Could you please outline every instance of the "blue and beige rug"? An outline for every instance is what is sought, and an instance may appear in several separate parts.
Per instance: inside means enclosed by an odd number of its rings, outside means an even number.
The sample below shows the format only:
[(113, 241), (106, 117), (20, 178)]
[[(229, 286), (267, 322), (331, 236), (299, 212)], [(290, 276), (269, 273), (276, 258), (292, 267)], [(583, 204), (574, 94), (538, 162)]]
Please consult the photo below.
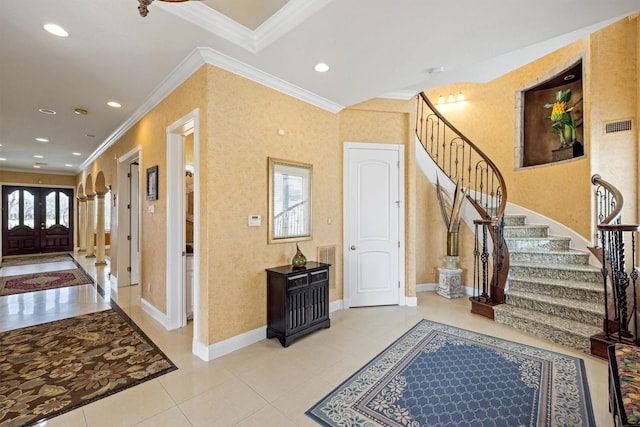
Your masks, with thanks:
[(507, 426), (514, 427), (555, 426), (595, 426), (587, 381), (582, 359), (568, 356), (429, 321), (422, 320), (385, 350), (306, 412), (313, 419), (324, 426), (476, 426)]

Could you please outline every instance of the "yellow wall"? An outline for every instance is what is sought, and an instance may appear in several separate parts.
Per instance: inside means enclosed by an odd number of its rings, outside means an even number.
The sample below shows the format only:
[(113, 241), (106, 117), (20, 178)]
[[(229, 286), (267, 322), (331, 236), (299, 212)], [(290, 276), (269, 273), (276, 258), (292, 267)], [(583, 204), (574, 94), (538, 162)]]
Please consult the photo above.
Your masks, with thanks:
[[(432, 89), (427, 92), (430, 99), (437, 100), (440, 95), (463, 91), (466, 101), (458, 104), (445, 105), (439, 108), (457, 128), (484, 151), (497, 165), (505, 177), (508, 189), (508, 200), (559, 221), (588, 239), (592, 233), (592, 207), (590, 178), (593, 173), (601, 173), (604, 177), (611, 176), (610, 182), (620, 187), (635, 213), (636, 186), (636, 153), (637, 139), (631, 132), (619, 137), (625, 141), (616, 145), (614, 139), (602, 135), (603, 120), (614, 120), (618, 118), (635, 117), (637, 101), (637, 20), (624, 20), (486, 84), (456, 84)], [(520, 169), (516, 156), (519, 139), (517, 132), (517, 109), (515, 105), (517, 93), (543, 78), (562, 70), (583, 55), (586, 63), (583, 79), (586, 83), (584, 102), (585, 120), (584, 134), (589, 136), (585, 143), (586, 156), (568, 161)]]
[[(93, 182), (101, 170), (105, 177), (105, 184), (112, 186), (112, 192), (118, 195), (117, 178), (117, 159), (140, 145), (141, 153), (139, 161), (141, 174), (140, 192), (142, 201), (141, 208), (142, 221), (140, 230), (141, 244), (144, 249), (141, 254), (141, 296), (162, 312), (166, 312), (166, 288), (165, 284), (166, 264), (166, 198), (162, 195), (166, 187), (166, 127), (196, 108), (205, 106), (203, 88), (206, 84), (206, 72), (199, 70), (137, 123), (77, 177), (77, 185), (82, 184), (86, 188), (87, 177)], [(145, 201), (146, 189), (146, 169), (155, 165), (159, 166), (159, 183), (160, 195), (158, 201)], [(117, 232), (118, 226), (117, 221), (112, 221), (111, 230), (111, 264), (112, 274), (117, 271), (116, 256), (118, 249)], [(153, 215), (147, 212), (150, 205), (154, 205), (155, 212)], [(201, 122), (206, 124), (206, 117), (202, 117)], [(206, 130), (202, 132), (206, 136)]]
[(21, 172), (5, 171), (0, 171), (0, 182), (6, 184), (35, 185), (52, 186), (75, 187), (76, 181), (74, 176), (72, 175), (45, 174)]
[[(312, 240), (299, 242), (299, 247), (309, 260), (315, 260), (317, 246), (336, 245), (336, 265), (332, 266), (337, 288), (330, 293), (330, 300), (342, 298), (342, 218), (340, 185), (342, 172), (340, 166), (341, 146), (338, 140), (338, 116), (213, 66), (206, 66), (209, 87), (207, 94), (208, 100), (209, 136), (201, 141), (201, 209), (201, 242), (206, 242), (201, 263), (206, 279), (200, 288), (208, 300), (209, 330), (206, 342), (213, 343), (266, 325), (266, 268), (289, 264), (295, 252), (295, 243), (267, 244), (267, 158), (271, 157), (313, 164), (312, 191)], [(248, 227), (247, 216), (256, 214), (263, 218), (261, 227)], [(279, 137), (277, 129), (284, 129), (285, 135)]]
[[(206, 65), (193, 75), (130, 130), (77, 179), (77, 183), (84, 183), (89, 172), (93, 178), (101, 170), (117, 194), (116, 158), (141, 145), (141, 173), (151, 166), (160, 165), (160, 196), (157, 202), (142, 202), (142, 296), (160, 311), (166, 312), (165, 253), (166, 207), (166, 127), (196, 108), (200, 108), (199, 172), (200, 222), (200, 305), (196, 307), (201, 323), (200, 341), (211, 344), (264, 326), (266, 321), (266, 268), (289, 263), (295, 252), (295, 243), (267, 244), (267, 157), (273, 157), (313, 164), (312, 208), (313, 239), (298, 244), (309, 260), (315, 259), (317, 246), (336, 245), (336, 264), (332, 267), (336, 284), (329, 295), (332, 302), (343, 297), (342, 151), (344, 142), (405, 144), (406, 294), (415, 296), (415, 283), (427, 283), (436, 281), (435, 269), (441, 265), (445, 250), (445, 231), (437, 206), (434, 189), (416, 169), (414, 147), (415, 101), (372, 100), (333, 114), (213, 66)], [(590, 203), (591, 145), (596, 143), (590, 116), (585, 123), (587, 157), (563, 163), (520, 170), (515, 169), (515, 93), (556, 67), (585, 54), (587, 91), (605, 91), (608, 85), (591, 64), (589, 53), (632, 33), (638, 38), (635, 25), (632, 30), (612, 28), (614, 34), (603, 39), (584, 39), (490, 83), (453, 85), (428, 91), (432, 100), (442, 93), (463, 91), (468, 101), (444, 112), (450, 120), (483, 149), (499, 165), (509, 185), (509, 200), (556, 219), (586, 236), (589, 232)], [(471, 285), (472, 264), (470, 256), (462, 255), (460, 266), (465, 270), (464, 285)], [(472, 232), (461, 226), (461, 248), (474, 246)], [(585, 112), (606, 111), (607, 105), (596, 105), (588, 95), (585, 101)], [(248, 227), (248, 215), (261, 215), (262, 227)], [(118, 243), (112, 240), (111, 254), (114, 261)], [(146, 213), (150, 203), (156, 208), (154, 216)], [(632, 96), (634, 109), (638, 106), (637, 96), (621, 94), (617, 96)], [(115, 238), (118, 224), (112, 224), (112, 233)], [(278, 128), (286, 132), (278, 136)]]

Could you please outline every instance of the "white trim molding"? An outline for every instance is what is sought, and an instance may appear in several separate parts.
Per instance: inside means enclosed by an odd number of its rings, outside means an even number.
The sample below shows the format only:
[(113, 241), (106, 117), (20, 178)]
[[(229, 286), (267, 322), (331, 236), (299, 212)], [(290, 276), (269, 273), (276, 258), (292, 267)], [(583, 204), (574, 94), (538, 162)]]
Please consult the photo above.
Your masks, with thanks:
[(194, 2), (176, 3), (167, 3), (157, 2), (153, 5), (200, 27), (205, 30), (253, 53), (257, 53), (273, 43), (330, 3), (333, 0), (289, 0), (285, 5), (254, 30), (250, 29), (203, 3)]

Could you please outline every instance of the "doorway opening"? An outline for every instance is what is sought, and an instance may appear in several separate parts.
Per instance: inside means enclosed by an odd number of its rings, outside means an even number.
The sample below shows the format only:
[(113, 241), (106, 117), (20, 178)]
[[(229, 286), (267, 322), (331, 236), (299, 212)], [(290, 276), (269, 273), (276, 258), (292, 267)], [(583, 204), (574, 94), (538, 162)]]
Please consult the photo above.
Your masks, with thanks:
[(141, 255), (140, 240), (140, 179), (139, 164), (140, 146), (118, 158), (118, 198), (117, 206), (118, 224), (123, 225), (118, 227), (117, 242), (119, 242), (117, 254), (117, 269), (118, 287), (140, 284), (140, 259)]
[(199, 333), (199, 268), (200, 264), (199, 219), (199, 207), (200, 203), (199, 192), (199, 108), (190, 113), (175, 122), (167, 128), (167, 178), (166, 182), (167, 200), (167, 243), (166, 254), (167, 266), (166, 270), (167, 298), (167, 329), (173, 329), (187, 326), (188, 314), (191, 306), (193, 322), (193, 338), (192, 345), (193, 353), (207, 361), (206, 346), (198, 341)]

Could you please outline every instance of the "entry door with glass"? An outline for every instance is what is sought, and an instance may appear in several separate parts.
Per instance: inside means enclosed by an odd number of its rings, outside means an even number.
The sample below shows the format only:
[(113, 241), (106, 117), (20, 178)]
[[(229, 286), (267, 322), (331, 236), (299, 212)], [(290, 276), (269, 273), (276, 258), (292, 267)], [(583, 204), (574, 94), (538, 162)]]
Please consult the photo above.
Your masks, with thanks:
[(2, 256), (27, 254), (43, 252), (60, 252), (73, 250), (73, 189), (12, 186), (3, 186), (2, 195), (2, 225), (3, 229), (2, 250)]

